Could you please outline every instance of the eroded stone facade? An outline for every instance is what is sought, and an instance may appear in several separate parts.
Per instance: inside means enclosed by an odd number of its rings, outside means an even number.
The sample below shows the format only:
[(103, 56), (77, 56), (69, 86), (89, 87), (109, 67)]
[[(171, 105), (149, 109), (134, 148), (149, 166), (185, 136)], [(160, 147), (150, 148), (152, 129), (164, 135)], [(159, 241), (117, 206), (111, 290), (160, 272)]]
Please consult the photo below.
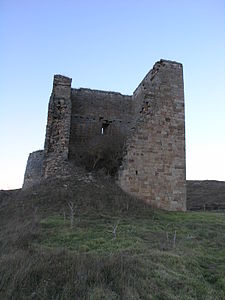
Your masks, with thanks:
[[(71, 79), (60, 75), (54, 75), (53, 89), (49, 104), (48, 116), (45, 145), (43, 155), (41, 178), (45, 178), (62, 175), (69, 171), (68, 161), (76, 161), (77, 154), (92, 146), (93, 139), (99, 138), (99, 144), (104, 143), (104, 139), (109, 135), (116, 141), (125, 137), (125, 149), (122, 164), (118, 172), (118, 183), (122, 189), (156, 207), (168, 210), (186, 210), (185, 148), (184, 90), (183, 85), (183, 72), (182, 65), (176, 62), (161, 60), (155, 64), (153, 68), (146, 76), (132, 95), (123, 95), (119, 93), (85, 89), (71, 89)], [(24, 188), (28, 179), (27, 170), (25, 174)], [(33, 180), (33, 184), (37, 181), (37, 175)], [(29, 181), (29, 187), (32, 180), (31, 175)], [(30, 164), (28, 159), (27, 169)]]
[(40, 183), (41, 177), (42, 177), (43, 167), (44, 152), (43, 150), (40, 150), (30, 153), (28, 159), (25, 173), (24, 178), (23, 189), (29, 188), (36, 184)]
[(177, 63), (162, 61), (154, 65), (153, 71), (150, 71), (136, 90), (133, 95), (133, 99), (137, 106), (136, 114), (140, 115), (127, 141), (127, 150), (121, 170), (119, 174), (119, 183), (124, 190), (141, 198), (154, 206), (168, 210), (186, 210), (186, 189), (185, 166), (185, 134), (184, 111), (183, 74), (182, 65)]

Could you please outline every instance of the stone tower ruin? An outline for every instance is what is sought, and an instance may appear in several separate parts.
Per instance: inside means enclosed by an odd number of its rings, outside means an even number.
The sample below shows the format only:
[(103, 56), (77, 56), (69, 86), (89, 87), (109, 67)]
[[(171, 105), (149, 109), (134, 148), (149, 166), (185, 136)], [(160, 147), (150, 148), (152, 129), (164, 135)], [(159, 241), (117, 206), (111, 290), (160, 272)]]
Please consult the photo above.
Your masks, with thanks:
[(59, 75), (54, 76), (53, 88), (49, 103), (48, 116), (44, 149), (31, 153), (28, 159), (24, 180), (23, 189), (28, 188), (46, 178), (63, 175), (67, 169), (68, 163), (73, 162), (76, 166), (77, 157), (92, 146), (93, 139), (98, 141), (98, 147), (101, 148), (109, 136), (115, 142), (125, 138), (125, 146), (121, 162), (117, 172), (117, 182), (124, 191), (141, 199), (155, 207), (173, 211), (186, 211), (185, 130), (183, 73), (182, 64), (172, 61), (160, 60), (144, 78), (132, 95), (123, 95), (119, 93), (81, 88), (77, 89), (71, 88), (71, 78)]

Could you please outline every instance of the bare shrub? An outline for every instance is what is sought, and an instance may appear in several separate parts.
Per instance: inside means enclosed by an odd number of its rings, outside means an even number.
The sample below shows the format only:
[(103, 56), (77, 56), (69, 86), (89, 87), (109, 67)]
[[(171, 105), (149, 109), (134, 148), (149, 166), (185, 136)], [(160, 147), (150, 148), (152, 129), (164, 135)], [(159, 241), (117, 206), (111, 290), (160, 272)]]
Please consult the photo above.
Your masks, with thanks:
[(74, 226), (74, 221), (75, 209), (74, 204), (71, 200), (69, 203), (68, 201), (68, 206), (70, 210), (70, 227), (73, 228)]
[(121, 165), (125, 146), (125, 137), (120, 134), (116, 135), (101, 135), (95, 136), (89, 140), (87, 146), (86, 144), (85, 150), (78, 151), (77, 155), (76, 162), (83, 166), (89, 171), (94, 171), (103, 170), (105, 175), (106, 174), (111, 176), (115, 176), (120, 165)]

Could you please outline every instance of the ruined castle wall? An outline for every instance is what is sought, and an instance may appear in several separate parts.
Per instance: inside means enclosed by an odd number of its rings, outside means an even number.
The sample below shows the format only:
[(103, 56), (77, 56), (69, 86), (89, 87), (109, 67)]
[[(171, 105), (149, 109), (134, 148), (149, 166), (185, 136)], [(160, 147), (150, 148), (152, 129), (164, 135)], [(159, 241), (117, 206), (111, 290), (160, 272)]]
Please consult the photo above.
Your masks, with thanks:
[(45, 177), (51, 176), (58, 173), (63, 173), (64, 163), (68, 158), (70, 133), (71, 115), (71, 79), (60, 75), (55, 75), (54, 78), (52, 94), (51, 94), (48, 111), (48, 117), (46, 131), (46, 135), (44, 151), (43, 176)]
[(39, 183), (40, 183), (41, 178), (42, 174), (43, 160), (44, 156), (44, 152), (43, 150), (39, 150), (29, 154), (28, 160), (27, 162), (25, 174), (24, 176), (23, 189), (26, 189), (35, 185)]
[(139, 86), (135, 91), (133, 97), (137, 104), (135, 109), (139, 116), (137, 123), (127, 142), (127, 152), (121, 169), (119, 173), (119, 184), (125, 191), (142, 199), (156, 207), (168, 210), (186, 210), (185, 146), (184, 108), (183, 77), (182, 65), (178, 63), (166, 61), (161, 61), (156, 63), (152, 71), (150, 71)]
[(94, 143), (100, 143), (98, 144), (104, 143), (104, 138), (110, 136), (115, 139), (120, 139), (127, 136), (127, 134), (131, 127), (134, 114), (133, 112), (132, 97), (120, 94), (120, 93), (86, 89), (80, 88), (82, 89), (72, 89), (71, 97), (72, 103), (71, 124), (69, 154), (69, 159), (76, 159), (77, 153), (92, 147)]
[[(156, 207), (168, 210), (186, 210), (185, 145), (184, 106), (183, 71), (181, 63), (162, 60), (155, 64), (153, 68), (145, 77), (132, 96), (128, 96), (113, 92), (109, 92), (87, 89), (71, 89), (71, 79), (60, 75), (55, 75), (49, 105), (45, 144), (44, 151), (38, 151), (30, 154), (25, 175), (23, 189), (40, 182), (41, 178), (45, 178), (57, 175), (62, 176), (70, 173), (73, 164), (68, 163), (68, 160), (76, 160), (79, 156), (82, 160), (82, 155), (86, 150), (96, 146), (97, 151), (116, 149), (120, 141), (124, 139), (126, 145), (122, 163), (118, 176), (118, 182), (122, 189)], [(122, 155), (122, 151), (118, 157), (120, 165)], [(110, 143), (111, 136), (114, 143)], [(83, 160), (87, 161), (85, 154)], [(104, 148), (105, 144), (109, 147)], [(120, 152), (116, 150), (115, 154)]]

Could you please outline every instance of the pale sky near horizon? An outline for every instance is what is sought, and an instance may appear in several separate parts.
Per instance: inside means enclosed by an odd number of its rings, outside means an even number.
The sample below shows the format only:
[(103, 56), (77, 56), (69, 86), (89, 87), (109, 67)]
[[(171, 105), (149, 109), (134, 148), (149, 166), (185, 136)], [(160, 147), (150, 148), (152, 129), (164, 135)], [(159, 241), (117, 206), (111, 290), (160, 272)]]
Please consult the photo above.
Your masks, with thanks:
[(156, 61), (162, 58), (177, 61), (183, 63), (184, 73), (186, 121), (186, 139), (187, 179), (212, 180), (225, 180), (225, 0), (157, 0), (109, 0), (66, 0), (62, 1), (52, 0), (0, 0), (0, 36), (1, 40), (0, 55), (0, 130), (1, 136), (0, 159), (0, 189), (19, 188), (22, 184), (27, 159), (30, 152), (43, 148), (48, 104), (54, 74), (62, 74), (73, 78), (72, 86), (76, 88), (83, 87), (106, 90), (118, 91), (124, 94), (131, 94)]

